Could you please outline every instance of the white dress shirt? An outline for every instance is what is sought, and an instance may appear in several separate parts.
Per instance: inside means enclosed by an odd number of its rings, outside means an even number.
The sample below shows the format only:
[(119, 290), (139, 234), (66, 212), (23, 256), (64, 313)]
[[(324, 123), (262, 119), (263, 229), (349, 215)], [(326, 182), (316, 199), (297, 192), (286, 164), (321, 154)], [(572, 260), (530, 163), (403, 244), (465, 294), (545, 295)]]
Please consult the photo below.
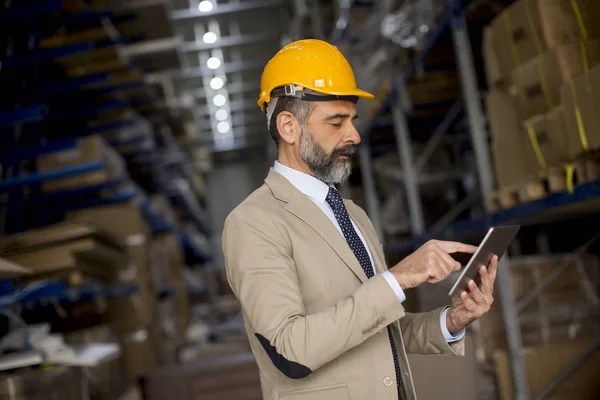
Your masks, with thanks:
[[(332, 209), (326, 201), (326, 197), (329, 191), (329, 186), (325, 183), (312, 176), (286, 166), (276, 161), (273, 169), (284, 177), (297, 189), (304, 194), (311, 200), (321, 209), (342, 235), (342, 231), (335, 217)], [(405, 295), (397, 280), (390, 271), (386, 270), (382, 275), (388, 283), (398, 298), (401, 303), (406, 299)], [(446, 320), (447, 307), (440, 315), (440, 322), (443, 335), (448, 342), (459, 340), (464, 336), (464, 329), (453, 336), (447, 329)], [(375, 268), (375, 263), (370, 250), (361, 232), (352, 220), (351, 221), (356, 232), (366, 249), (370, 259), (374, 274), (378, 274)]]

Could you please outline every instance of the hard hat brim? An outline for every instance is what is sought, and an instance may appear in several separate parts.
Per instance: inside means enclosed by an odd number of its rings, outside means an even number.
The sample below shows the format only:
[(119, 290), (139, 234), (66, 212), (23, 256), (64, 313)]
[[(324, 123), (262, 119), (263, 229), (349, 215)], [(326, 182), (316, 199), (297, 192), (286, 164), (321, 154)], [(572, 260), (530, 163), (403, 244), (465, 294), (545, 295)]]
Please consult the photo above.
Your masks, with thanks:
[[(335, 91), (324, 90), (320, 90), (317, 92), (325, 95), (344, 96), (355, 96), (363, 99), (370, 100), (374, 100), (375, 96), (372, 94), (363, 90), (357, 88), (355, 89), (341, 92)], [(263, 112), (264, 111), (267, 103), (272, 99), (269, 95), (268, 99), (263, 96), (256, 102)]]

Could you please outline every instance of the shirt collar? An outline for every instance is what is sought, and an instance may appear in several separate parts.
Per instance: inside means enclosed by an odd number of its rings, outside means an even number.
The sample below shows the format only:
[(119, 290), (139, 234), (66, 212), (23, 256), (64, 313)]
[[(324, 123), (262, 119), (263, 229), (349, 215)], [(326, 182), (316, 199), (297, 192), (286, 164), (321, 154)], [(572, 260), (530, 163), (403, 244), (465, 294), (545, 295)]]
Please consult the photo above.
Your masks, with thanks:
[(275, 160), (274, 170), (287, 179), (294, 187), (307, 196), (312, 198), (322, 203), (326, 202), (326, 197), (329, 191), (329, 186), (322, 181), (312, 176), (297, 170), (293, 169), (282, 164)]

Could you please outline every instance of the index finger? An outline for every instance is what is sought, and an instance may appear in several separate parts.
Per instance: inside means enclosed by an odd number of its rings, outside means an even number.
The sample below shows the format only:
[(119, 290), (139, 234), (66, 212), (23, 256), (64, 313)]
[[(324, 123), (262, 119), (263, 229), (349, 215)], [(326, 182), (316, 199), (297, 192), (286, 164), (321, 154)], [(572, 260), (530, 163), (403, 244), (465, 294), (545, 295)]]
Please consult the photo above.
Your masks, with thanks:
[(438, 241), (437, 243), (440, 248), (444, 251), (448, 253), (454, 253), (458, 252), (469, 253), (474, 253), (477, 249), (477, 247), (472, 245), (459, 242), (451, 241)]

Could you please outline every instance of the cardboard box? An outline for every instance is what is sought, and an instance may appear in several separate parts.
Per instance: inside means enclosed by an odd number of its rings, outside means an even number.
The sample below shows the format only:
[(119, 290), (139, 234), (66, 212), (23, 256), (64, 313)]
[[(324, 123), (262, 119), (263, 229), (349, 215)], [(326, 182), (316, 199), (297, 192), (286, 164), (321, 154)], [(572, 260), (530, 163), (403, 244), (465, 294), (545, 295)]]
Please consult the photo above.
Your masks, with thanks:
[(488, 87), (491, 89), (498, 88), (505, 86), (507, 82), (506, 81), (510, 71), (504, 69), (505, 65), (503, 65), (499, 57), (495, 46), (494, 31), (490, 25), (484, 27), (483, 36), (483, 45), (482, 54), (483, 52), (484, 65)]
[[(120, 353), (118, 356), (108, 359), (96, 366), (92, 367), (85, 367), (84, 370), (87, 375), (93, 377), (90, 381), (90, 400), (113, 400), (119, 397), (125, 391), (125, 383), (123, 377), (123, 363)], [(89, 328), (72, 331), (64, 335), (65, 343), (72, 346), (77, 346), (95, 343), (117, 343), (116, 337), (112, 333), (107, 325), (100, 325)]]
[(518, 184), (529, 177), (538, 173), (537, 160), (526, 157), (526, 143), (520, 118), (513, 98), (506, 92), (502, 90), (493, 90), (486, 96), (486, 104), (490, 131), (492, 138), (491, 148), (496, 177), (497, 187), (502, 188)]
[[(524, 349), (525, 368), (527, 372), (531, 398), (536, 396), (572, 363), (595, 343), (599, 338), (591, 337), (539, 346), (532, 346)], [(596, 400), (600, 398), (600, 385), (598, 379), (598, 372), (600, 368), (600, 352), (596, 351), (545, 399), (550, 400)], [(511, 400), (515, 399), (510, 368), (510, 360), (506, 351), (498, 351), (494, 355), (500, 400)]]
[(560, 88), (562, 84), (562, 74), (560, 69), (556, 52), (547, 52), (539, 56), (534, 57), (514, 70), (511, 77), (512, 83), (511, 89), (516, 97), (520, 115), (523, 119), (545, 113), (560, 104)]
[(176, 222), (175, 212), (173, 207), (171, 203), (167, 197), (163, 194), (155, 194), (150, 198), (151, 204), (157, 212), (160, 218), (164, 219), (172, 223)]
[(140, 285), (137, 292), (125, 297), (110, 299), (107, 302), (107, 312), (110, 326), (113, 331), (118, 334), (124, 334), (143, 329), (153, 324), (157, 320), (155, 317), (156, 307), (155, 292), (148, 290), (148, 286)]
[(544, 40), (549, 48), (555, 48), (565, 44), (574, 43), (591, 38), (600, 37), (600, 8), (597, 0), (536, 0), (542, 26), (542, 31)]
[(170, 284), (171, 278), (171, 272), (170, 259), (168, 249), (160, 238), (155, 237), (151, 239), (149, 246), (150, 274), (149, 275), (153, 285), (158, 289), (164, 288)]
[(134, 204), (120, 204), (116, 205), (110, 205), (85, 209), (69, 212), (66, 217), (69, 220), (89, 222), (94, 224), (116, 235), (123, 237), (128, 244), (137, 244), (145, 241), (145, 237), (149, 236), (150, 230), (138, 206)]
[(186, 281), (182, 280), (176, 280), (171, 285), (175, 293), (176, 317), (176, 331), (179, 338), (185, 338), (185, 335), (191, 321), (191, 310)]
[(89, 163), (100, 163), (103, 167), (94, 171), (57, 179), (47, 181), (42, 184), (43, 191), (48, 192), (53, 192), (103, 184), (114, 179), (121, 178), (127, 175), (124, 163), (121, 157), (98, 135), (93, 135), (86, 137), (77, 139), (74, 147), (67, 149), (39, 156), (36, 161), (37, 168), (39, 172), (44, 172), (76, 166)]
[(532, 117), (523, 122), (523, 131), (526, 136), (525, 141), (529, 143), (526, 147), (527, 158), (533, 158), (537, 160), (541, 170), (551, 166), (561, 167), (568, 161), (569, 157), (564, 108), (561, 105), (544, 114)]
[(564, 45), (557, 48), (556, 51), (563, 82), (565, 83), (569, 82), (576, 77), (586, 72), (586, 71), (600, 63), (600, 40), (589, 40), (591, 41), (580, 42)]
[(569, 154), (572, 159), (578, 156), (586, 149), (583, 143), (587, 143), (587, 149), (591, 150), (600, 148), (600, 115), (597, 105), (600, 100), (600, 66), (596, 66), (586, 73), (579, 76), (569, 83), (562, 86), (561, 91), (561, 98), (565, 111), (566, 126), (569, 139)]
[(496, 50), (497, 59), (500, 64), (500, 68), (503, 74), (509, 75), (513, 69), (535, 57), (546, 52), (547, 48), (543, 39), (541, 23), (536, 5), (532, 0), (517, 0), (503, 11), (492, 21), (491, 25), (493, 46)]
[(29, 275), (33, 272), (29, 269), (5, 259), (0, 258), (0, 279), (12, 278)]
[(159, 366), (157, 344), (149, 330), (145, 329), (119, 336), (119, 341), (121, 348), (126, 381), (130, 383), (136, 382), (139, 377), (149, 372)]
[(65, 222), (36, 229), (5, 237), (0, 240), (0, 255), (12, 262), (28, 268), (32, 273), (29, 279), (38, 279), (48, 275), (56, 278), (56, 274), (70, 273), (77, 270), (86, 275), (109, 282), (127, 262), (127, 253), (123, 243), (109, 233), (92, 225)]
[(70, 212), (65, 216), (69, 220), (87, 222), (92, 223), (105, 229), (120, 237), (126, 243), (130, 259), (130, 264), (123, 272), (120, 277), (120, 281), (134, 281), (139, 278), (149, 276), (149, 271), (148, 238), (150, 234), (150, 229), (142, 214), (139, 206), (132, 204), (118, 204), (91, 208)]

